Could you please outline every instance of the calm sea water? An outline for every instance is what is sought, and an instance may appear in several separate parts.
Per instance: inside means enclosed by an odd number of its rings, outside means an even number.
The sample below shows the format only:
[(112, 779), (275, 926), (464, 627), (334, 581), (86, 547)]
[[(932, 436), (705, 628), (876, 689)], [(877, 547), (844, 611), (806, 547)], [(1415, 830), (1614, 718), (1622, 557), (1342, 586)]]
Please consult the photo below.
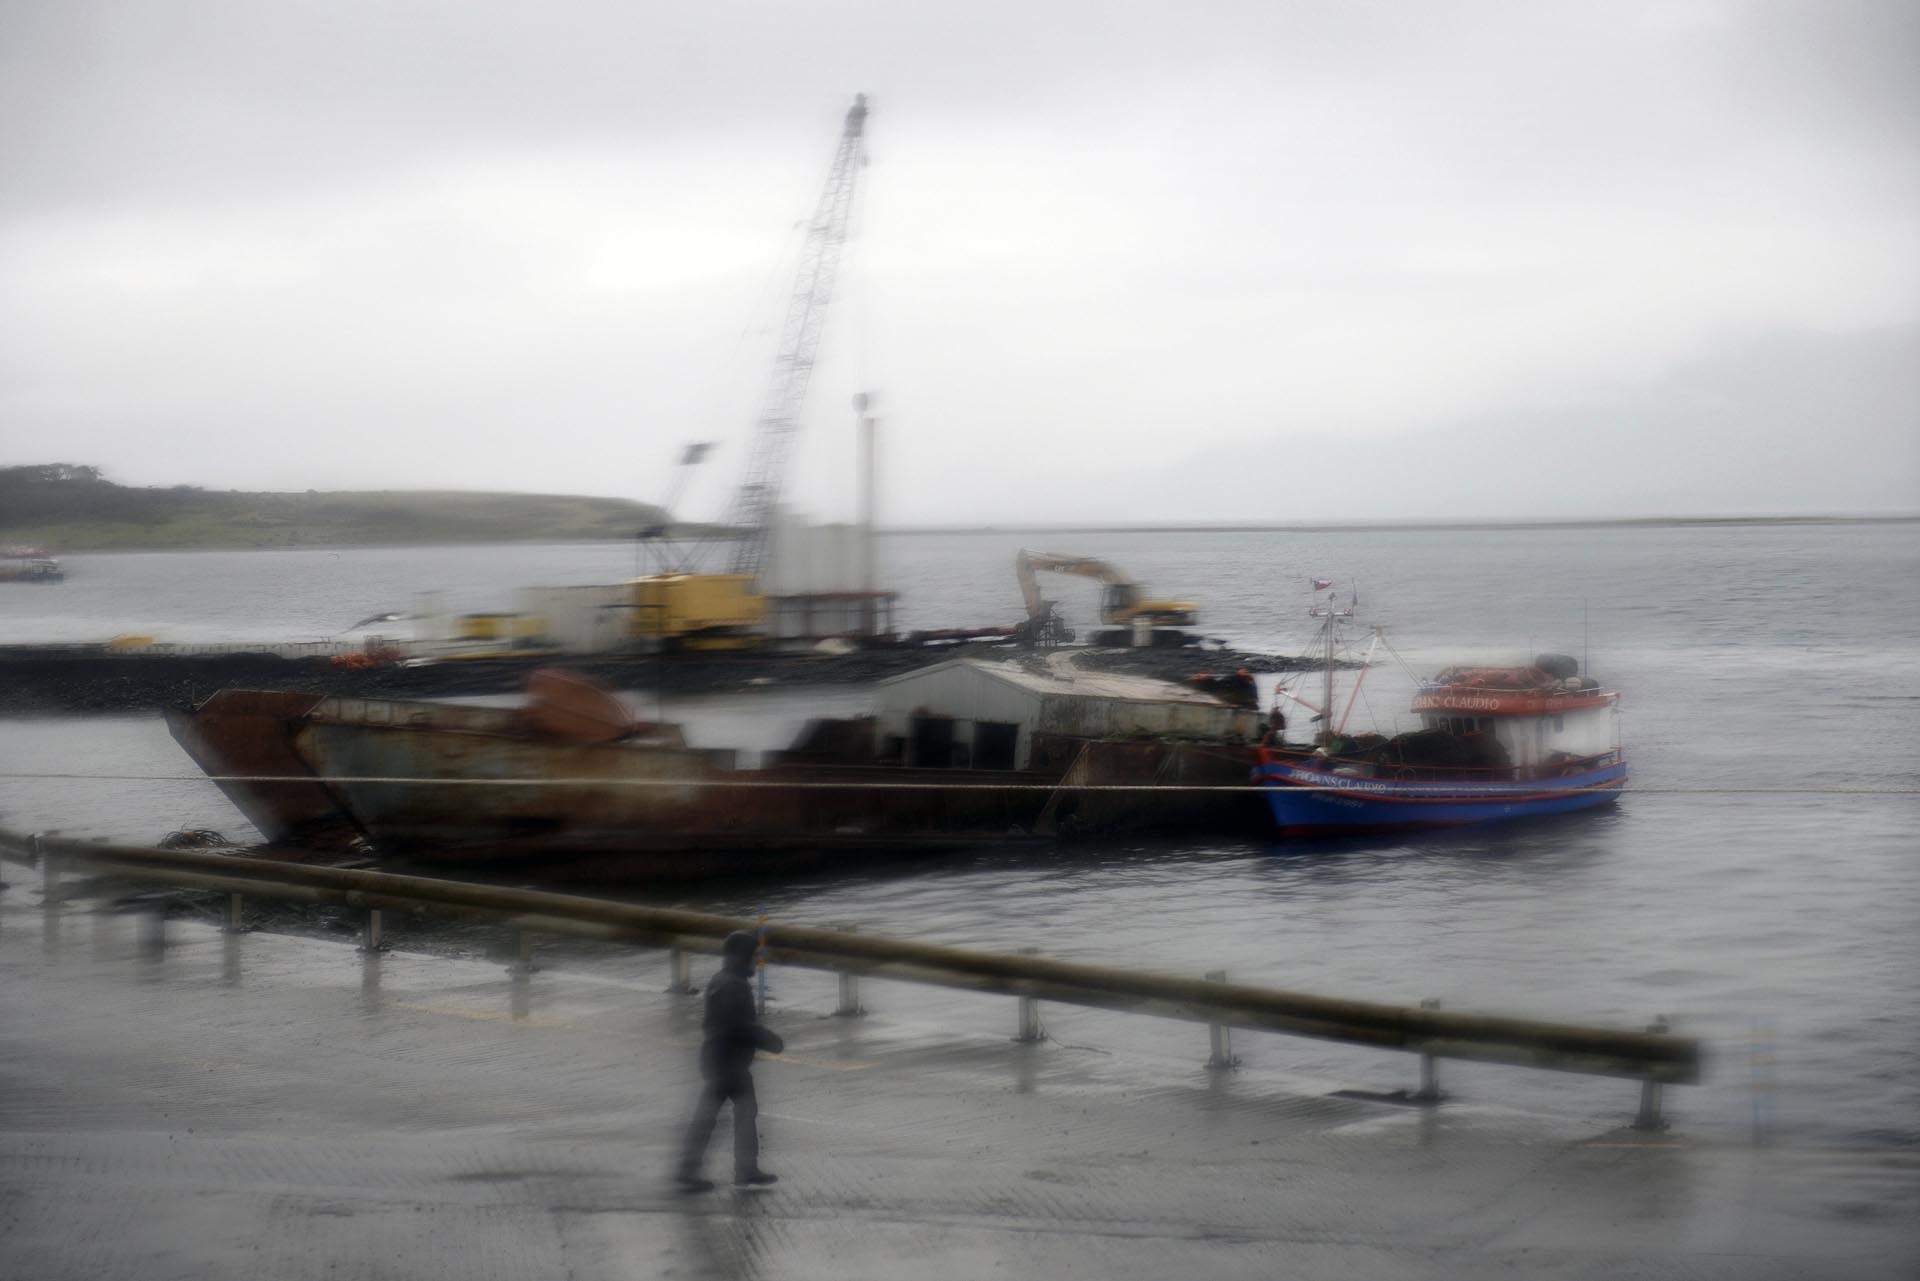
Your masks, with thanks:
[[(1689, 1125), (1743, 1134), (1761, 1117), (1785, 1140), (1920, 1143), (1920, 757), (1920, 524), (1526, 531), (1059, 536), (1060, 549), (1110, 556), (1159, 592), (1200, 601), (1209, 631), (1244, 645), (1304, 649), (1308, 576), (1335, 576), (1395, 644), (1355, 705), (1353, 728), (1403, 721), (1411, 679), (1452, 660), (1590, 650), (1592, 672), (1623, 691), (1624, 730), (1638, 788), (1613, 811), (1473, 832), (1300, 845), (1165, 841), (1088, 847), (1048, 857), (990, 851), (929, 867), (688, 893), (675, 901), (800, 921), (861, 921), (874, 931), (1189, 972), (1225, 967), (1235, 978), (1339, 995), (1624, 1024), (1663, 1013), (1713, 1046), (1710, 1082), (1672, 1100)], [(610, 545), (72, 556), (65, 586), (0, 588), (0, 641), (91, 640), (131, 630), (178, 640), (317, 638), (439, 588), (454, 609), (507, 606), (515, 584), (605, 582), (632, 572), (631, 547)], [(23, 784), (0, 777), (0, 822), (144, 840), (181, 825), (246, 830), (222, 797), (205, 782)], [(1020, 609), (1010, 567), (1017, 536), (892, 536), (882, 554), (909, 628), (1012, 621)], [(0, 772), (177, 773), (187, 764), (155, 717), (0, 721)], [(1450, 1064), (1447, 1083), (1461, 1095), (1621, 1119), (1631, 1106), (1631, 1085)], [(691, 702), (673, 707), (708, 742), (772, 747), (810, 709), (855, 710), (861, 695), (841, 692)], [(1244, 1038), (1247, 1061), (1380, 1088), (1409, 1084), (1407, 1060), (1283, 1038)], [(1189, 1053), (1193, 1029), (1063, 1010), (1049, 1020), (1060, 1039), (1122, 1053)], [(915, 1016), (990, 1025), (1006, 1013), (982, 998), (918, 993), (892, 1001)], [(1093, 588), (1065, 581), (1057, 591), (1080, 624), (1092, 621)], [(784, 995), (802, 1001), (806, 981), (787, 978)]]

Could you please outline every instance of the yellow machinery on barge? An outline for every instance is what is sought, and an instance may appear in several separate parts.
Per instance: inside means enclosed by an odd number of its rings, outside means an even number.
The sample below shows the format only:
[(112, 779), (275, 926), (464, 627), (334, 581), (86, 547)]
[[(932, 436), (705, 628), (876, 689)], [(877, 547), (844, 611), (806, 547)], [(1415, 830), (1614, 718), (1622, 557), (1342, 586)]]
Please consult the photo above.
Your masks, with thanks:
[(631, 639), (646, 647), (717, 650), (750, 648), (765, 641), (767, 599), (758, 589), (755, 575), (740, 573), (674, 573), (645, 576), (631, 581), (632, 597)]

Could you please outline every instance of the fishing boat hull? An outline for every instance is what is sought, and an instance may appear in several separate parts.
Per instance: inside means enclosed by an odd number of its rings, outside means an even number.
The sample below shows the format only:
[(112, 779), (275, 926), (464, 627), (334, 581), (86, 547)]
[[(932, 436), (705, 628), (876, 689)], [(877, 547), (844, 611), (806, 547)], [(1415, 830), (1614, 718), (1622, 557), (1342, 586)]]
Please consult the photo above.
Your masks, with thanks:
[(1291, 837), (1379, 833), (1466, 826), (1579, 811), (1615, 802), (1628, 779), (1626, 761), (1615, 754), (1590, 767), (1550, 777), (1475, 780), (1360, 777), (1315, 766), (1310, 757), (1267, 752), (1253, 773), (1253, 781), (1261, 786), (1280, 835)]

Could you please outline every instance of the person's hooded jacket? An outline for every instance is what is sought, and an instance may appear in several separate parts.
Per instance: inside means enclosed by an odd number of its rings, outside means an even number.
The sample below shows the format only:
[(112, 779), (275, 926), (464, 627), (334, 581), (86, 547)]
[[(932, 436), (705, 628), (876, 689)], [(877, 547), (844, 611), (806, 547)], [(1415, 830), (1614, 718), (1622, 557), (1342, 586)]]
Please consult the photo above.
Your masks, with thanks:
[(708, 1078), (726, 1078), (748, 1072), (756, 1050), (779, 1054), (784, 1044), (782, 1038), (758, 1022), (751, 984), (758, 943), (754, 935), (736, 931), (724, 940), (722, 968), (708, 981), (705, 993), (701, 1066)]

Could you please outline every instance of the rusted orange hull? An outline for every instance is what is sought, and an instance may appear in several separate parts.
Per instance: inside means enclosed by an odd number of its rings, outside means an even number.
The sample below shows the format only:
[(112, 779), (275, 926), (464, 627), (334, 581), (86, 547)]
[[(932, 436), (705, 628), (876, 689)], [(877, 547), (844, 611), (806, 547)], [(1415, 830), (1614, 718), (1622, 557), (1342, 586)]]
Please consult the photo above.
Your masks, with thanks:
[(556, 737), (513, 710), (224, 690), (193, 711), (168, 716), (175, 736), (271, 841), (297, 843), (362, 835), (378, 852), (421, 862), (534, 861), (557, 872), (653, 878), (731, 874), (846, 861), (860, 856), (923, 852), (1097, 832), (1216, 829), (1257, 830), (1264, 817), (1254, 799), (1216, 793), (1084, 791), (1083, 784), (1246, 782), (1250, 752), (1179, 743), (1086, 741), (1055, 754), (1061, 765), (1040, 772), (922, 769), (880, 764), (782, 764), (754, 770), (730, 769), (727, 756), (684, 747), (673, 734), (654, 741), (580, 742)]
[[(165, 709), (165, 717), (172, 736), (270, 843), (334, 844), (351, 839), (359, 831), (330, 789), (314, 780), (308, 762), (296, 752), (288, 729), (310, 714), (323, 698), (317, 694), (232, 690), (218, 693), (194, 710)], [(282, 782), (259, 781), (269, 777), (287, 780)]]

